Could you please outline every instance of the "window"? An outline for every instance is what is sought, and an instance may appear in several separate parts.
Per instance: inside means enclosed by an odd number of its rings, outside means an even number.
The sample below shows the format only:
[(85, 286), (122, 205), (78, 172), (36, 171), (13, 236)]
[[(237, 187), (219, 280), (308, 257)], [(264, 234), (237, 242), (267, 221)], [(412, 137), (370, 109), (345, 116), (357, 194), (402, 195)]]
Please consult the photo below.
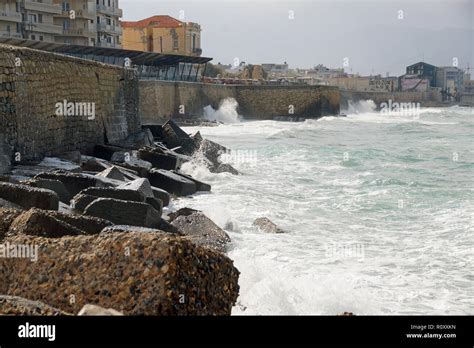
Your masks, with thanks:
[(38, 23), (43, 23), (43, 15), (42, 14), (38, 14)]
[(40, 41), (44, 41), (44, 37), (43, 36), (39, 36), (39, 39)]
[(36, 36), (35, 35), (31, 35), (31, 40), (36, 40)]

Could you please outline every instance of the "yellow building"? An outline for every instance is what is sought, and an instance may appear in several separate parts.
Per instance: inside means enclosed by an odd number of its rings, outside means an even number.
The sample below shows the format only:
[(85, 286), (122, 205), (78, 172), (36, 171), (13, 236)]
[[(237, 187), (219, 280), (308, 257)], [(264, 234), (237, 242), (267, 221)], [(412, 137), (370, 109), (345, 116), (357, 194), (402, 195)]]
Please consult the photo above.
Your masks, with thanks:
[(199, 24), (188, 22), (189, 23), (182, 22), (169, 16), (155, 16), (136, 22), (126, 21), (122, 22), (123, 34), (123, 48), (125, 49), (168, 54), (176, 54), (192, 56), (201, 56), (202, 52), (201, 45), (201, 28)]

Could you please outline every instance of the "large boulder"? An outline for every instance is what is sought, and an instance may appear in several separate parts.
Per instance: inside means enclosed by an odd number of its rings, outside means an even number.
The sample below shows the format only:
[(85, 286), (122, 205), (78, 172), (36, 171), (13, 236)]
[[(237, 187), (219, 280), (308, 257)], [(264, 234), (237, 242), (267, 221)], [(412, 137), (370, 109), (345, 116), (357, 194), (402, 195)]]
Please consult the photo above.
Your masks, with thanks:
[(50, 190), (32, 187), (30, 186), (0, 182), (0, 198), (18, 205), (24, 209), (28, 209), (34, 207), (47, 210), (58, 210), (59, 206), (59, 198), (57, 194)]
[(154, 149), (146, 147), (142, 148), (138, 152), (138, 157), (142, 160), (146, 161), (152, 164), (154, 168), (169, 170), (174, 170), (178, 168), (179, 162), (177, 157), (162, 153)]
[(211, 191), (211, 185), (208, 184), (198, 180), (194, 178), (189, 175), (182, 173), (181, 173), (177, 171), (174, 171), (172, 172), (182, 177), (192, 181), (194, 182), (196, 186), (196, 190), (202, 192), (207, 192)]
[(80, 194), (94, 196), (100, 198), (110, 198), (128, 201), (141, 202), (145, 202), (145, 196), (139, 191), (130, 190), (115, 188), (100, 188), (92, 187), (81, 191)]
[(17, 216), (10, 226), (8, 231), (7, 236), (19, 235), (19, 234), (52, 238), (60, 238), (66, 236), (77, 236), (86, 234), (84, 231), (64, 221), (59, 220), (55, 215), (43, 210), (33, 208)]
[(125, 181), (125, 177), (123, 173), (115, 166), (111, 166), (111, 167), (97, 174), (97, 176), (107, 178), (116, 180), (121, 181)]
[(273, 234), (278, 234), (285, 233), (285, 231), (280, 228), (274, 223), (272, 221), (265, 217), (261, 218), (259, 218), (254, 221), (253, 226), (254, 226), (262, 232)]
[(142, 193), (146, 198), (156, 198), (162, 201), (163, 206), (168, 206), (170, 202), (170, 197), (169, 193), (161, 189), (156, 188), (152, 187), (148, 179), (145, 178), (141, 178), (121, 185), (116, 188), (122, 190), (127, 190), (138, 191)]
[(137, 202), (106, 198), (98, 198), (91, 203), (85, 208), (84, 213), (86, 215), (93, 216), (105, 219), (117, 225), (126, 225), (146, 227), (158, 227), (160, 223), (162, 211), (159, 211), (149, 204), (145, 203)]
[(30, 300), (20, 297), (4, 295), (0, 295), (0, 316), (66, 316), (70, 314), (64, 312), (58, 309), (38, 301), (34, 301)]
[(0, 242), (2, 242), (6, 235), (10, 227), (13, 222), (22, 212), (22, 210), (14, 209), (8, 209), (0, 208)]
[(106, 181), (106, 178), (101, 178), (90, 175), (85, 174), (73, 173), (66, 172), (61, 170), (56, 171), (48, 172), (41, 173), (35, 176), (35, 179), (39, 178), (53, 180), (58, 180), (62, 182), (65, 186), (69, 193), (73, 196), (77, 194), (81, 191), (90, 187), (112, 187), (116, 186), (113, 183)]
[(194, 142), (189, 135), (185, 132), (174, 122), (174, 121), (170, 120), (162, 126), (162, 132), (161, 137), (163, 141), (167, 146), (168, 148), (185, 147), (190, 146), (194, 144)]
[(199, 142), (200, 146), (198, 150), (195, 155), (198, 159), (204, 158), (204, 164), (206, 164), (210, 171), (214, 173), (219, 173), (228, 172), (234, 175), (238, 175), (240, 173), (228, 163), (223, 163), (220, 158), (222, 155), (230, 153), (230, 150), (225, 147), (221, 145), (206, 139), (200, 139)]
[(97, 236), (80, 236), (55, 239), (25, 236), (17, 236), (8, 241), (13, 244), (37, 246), (39, 258), (35, 264), (25, 259), (0, 259), (0, 293), (40, 300), (69, 313), (78, 313), (84, 305), (92, 303), (105, 308), (112, 308), (127, 315), (230, 315), (238, 296), (239, 288), (238, 281), (239, 273), (231, 260), (224, 255), (205, 248), (197, 247), (183, 237), (177, 237), (164, 233), (151, 233), (129, 232), (101, 234)]
[(22, 183), (28, 185), (34, 187), (46, 189), (53, 191), (57, 194), (61, 202), (65, 203), (69, 203), (72, 197), (66, 187), (60, 180), (54, 180), (38, 178), (36, 179), (31, 179)]
[(196, 184), (192, 181), (183, 177), (166, 170), (156, 169), (151, 169), (148, 175), (148, 178), (151, 184), (154, 186), (162, 189), (177, 196), (185, 196), (194, 194), (196, 191)]
[(207, 247), (220, 252), (225, 252), (227, 244), (231, 242), (231, 240), (227, 233), (218, 226), (201, 212), (185, 208), (170, 216), (171, 225), (175, 227), (182, 234), (188, 237), (196, 245)]

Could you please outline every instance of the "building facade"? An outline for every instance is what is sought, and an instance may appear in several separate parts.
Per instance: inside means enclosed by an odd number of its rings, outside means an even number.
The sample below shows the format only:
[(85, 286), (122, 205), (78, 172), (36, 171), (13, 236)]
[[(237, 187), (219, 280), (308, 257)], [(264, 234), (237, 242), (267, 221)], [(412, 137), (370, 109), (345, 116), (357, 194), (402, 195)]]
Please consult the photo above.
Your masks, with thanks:
[(175, 54), (191, 56), (202, 56), (201, 41), (201, 28), (199, 24), (190, 22), (186, 23), (178, 20), (169, 16), (155, 16), (136, 22), (122, 22), (123, 36), (123, 48), (125, 49), (168, 54)]
[(0, 3), (0, 37), (22, 38), (22, 17), (20, 7), (20, 3), (15, 0), (5, 0)]
[(37, 41), (42, 41), (69, 44), (115, 48), (121, 48), (122, 32), (120, 25), (120, 18), (123, 12), (118, 6), (118, 0), (3, 0), (0, 4), (0, 37), (22, 38)]
[(22, 28), (21, 30), (23, 38), (36, 41), (41, 41), (54, 42), (54, 37), (57, 35), (62, 34), (62, 28), (58, 25), (54, 25), (54, 16), (61, 13), (61, 7), (52, 0), (42, 0), (41, 2), (29, 0), (23, 0), (19, 2), (22, 15)]

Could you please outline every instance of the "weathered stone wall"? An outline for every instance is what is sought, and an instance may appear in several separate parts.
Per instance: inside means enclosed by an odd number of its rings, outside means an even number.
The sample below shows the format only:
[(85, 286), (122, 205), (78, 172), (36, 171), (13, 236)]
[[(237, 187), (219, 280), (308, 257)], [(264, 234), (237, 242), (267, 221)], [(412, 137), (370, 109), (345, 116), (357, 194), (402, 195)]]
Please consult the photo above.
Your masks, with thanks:
[[(21, 153), (21, 160), (37, 160), (47, 155), (52, 155), (74, 150), (89, 152), (95, 144), (103, 144), (105, 140), (117, 142), (140, 130), (140, 120), (138, 116), (138, 80), (135, 72), (110, 65), (29, 49), (0, 45), (0, 133), (4, 143), (15, 153)], [(56, 104), (65, 101), (73, 103), (88, 103), (95, 105), (95, 119), (84, 115), (58, 116)]]
[[(210, 105), (216, 110), (223, 100), (230, 97), (235, 98), (239, 105), (238, 113), (249, 119), (272, 119), (279, 116), (286, 116), (312, 118), (316, 118), (327, 115), (339, 115), (340, 94), (337, 87), (317, 86), (255, 86), (233, 85), (221, 85), (194, 83), (159, 81), (139, 81), (140, 97), (140, 114), (143, 124), (161, 123), (171, 118), (186, 118), (202, 116), (204, 106)], [(180, 113), (180, 106), (184, 106), (184, 115)], [(290, 106), (294, 106), (294, 114), (290, 114)]]

